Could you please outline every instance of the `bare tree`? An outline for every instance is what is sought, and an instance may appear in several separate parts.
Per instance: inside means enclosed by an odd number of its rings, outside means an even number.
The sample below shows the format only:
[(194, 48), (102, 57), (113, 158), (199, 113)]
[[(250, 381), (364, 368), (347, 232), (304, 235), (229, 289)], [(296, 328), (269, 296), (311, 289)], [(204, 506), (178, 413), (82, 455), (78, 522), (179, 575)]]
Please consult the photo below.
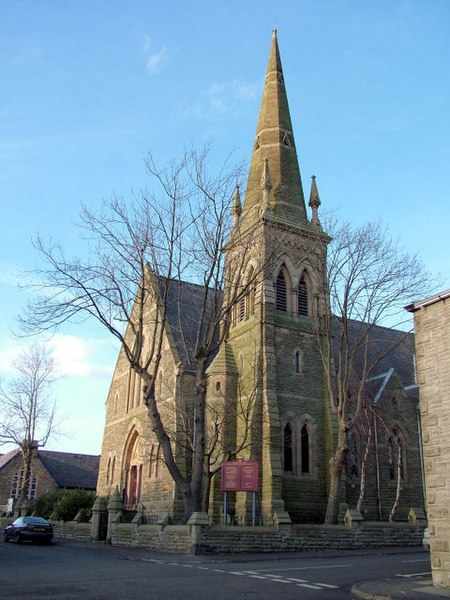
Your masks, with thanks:
[[(20, 320), (24, 330), (33, 333), (56, 329), (67, 321), (75, 321), (91, 317), (97, 320), (121, 343), (123, 353), (131, 368), (142, 381), (143, 399), (154, 432), (161, 447), (165, 465), (183, 495), (186, 516), (201, 509), (204, 484), (206, 448), (206, 370), (210, 360), (225, 337), (231, 309), (246, 292), (245, 286), (236, 287), (224, 298), (225, 276), (235, 282), (246, 267), (247, 248), (237, 235), (234, 244), (243, 244), (238, 253), (240, 258), (224, 273), (222, 248), (229, 239), (232, 225), (230, 217), (234, 187), (241, 177), (241, 168), (224, 163), (219, 173), (214, 177), (209, 174), (207, 149), (200, 152), (188, 150), (180, 160), (159, 169), (151, 155), (147, 158), (147, 169), (153, 189), (139, 193), (128, 204), (118, 197), (107, 201), (101, 211), (97, 213), (85, 207), (81, 214), (81, 229), (91, 245), (88, 257), (68, 259), (60, 245), (37, 239), (36, 246), (44, 262), (44, 267), (33, 274), (42, 283), (36, 284), (41, 295), (29, 306), (29, 312)], [(164, 421), (155, 391), (155, 383), (160, 365), (164, 336), (168, 323), (168, 304), (177, 312), (177, 335), (186, 348), (186, 359), (195, 375), (195, 388), (192, 408), (190, 465), (186, 473), (182, 470), (176, 460), (169, 426)], [(186, 322), (181, 311), (184, 279), (199, 284), (196, 299), (196, 317)]]
[(417, 256), (410, 256), (399, 248), (398, 244), (389, 237), (384, 226), (378, 222), (372, 222), (354, 229), (347, 223), (340, 225), (335, 220), (328, 223), (325, 227), (333, 239), (329, 247), (327, 264), (324, 268), (324, 279), (328, 286), (324, 291), (324, 300), (330, 302), (330, 311), (321, 324), (323, 365), (325, 370), (331, 410), (336, 415), (337, 425), (336, 446), (330, 462), (330, 488), (325, 523), (336, 523), (338, 518), (341, 478), (348, 450), (348, 437), (360, 413), (367, 381), (383, 359), (398, 346), (405, 342), (408, 333), (397, 331), (388, 344), (384, 338), (382, 347), (377, 342), (377, 325), (386, 325), (393, 328), (405, 326), (403, 305), (413, 297), (420, 297), (430, 292), (431, 279)]
[(35, 344), (23, 351), (13, 365), (18, 375), (5, 384), (0, 381), (0, 445), (13, 444), (19, 447), (23, 461), (23, 474), (19, 481), (19, 495), (18, 500), (19, 506), (28, 496), (30, 482), (33, 452), (39, 447), (45, 446), (51, 435), (55, 433), (55, 404), (50, 395), (51, 386), (55, 379), (55, 367), (53, 359), (47, 347), (41, 344)]

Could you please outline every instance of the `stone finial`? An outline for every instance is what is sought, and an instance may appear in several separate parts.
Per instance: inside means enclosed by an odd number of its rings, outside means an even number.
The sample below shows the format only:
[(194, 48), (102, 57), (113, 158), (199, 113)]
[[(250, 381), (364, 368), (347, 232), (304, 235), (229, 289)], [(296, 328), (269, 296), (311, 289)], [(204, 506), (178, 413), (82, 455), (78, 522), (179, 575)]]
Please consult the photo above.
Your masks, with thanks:
[(232, 209), (231, 213), (233, 217), (233, 224), (236, 225), (239, 221), (240, 217), (242, 213), (242, 208), (240, 196), (240, 191), (239, 186), (240, 185), (236, 184), (235, 192)]
[(312, 210), (312, 214), (311, 223), (316, 226), (321, 227), (320, 221), (318, 217), (318, 209), (321, 204), (320, 198), (317, 187), (316, 178), (313, 174), (312, 178), (310, 195), (309, 200), (309, 205)]

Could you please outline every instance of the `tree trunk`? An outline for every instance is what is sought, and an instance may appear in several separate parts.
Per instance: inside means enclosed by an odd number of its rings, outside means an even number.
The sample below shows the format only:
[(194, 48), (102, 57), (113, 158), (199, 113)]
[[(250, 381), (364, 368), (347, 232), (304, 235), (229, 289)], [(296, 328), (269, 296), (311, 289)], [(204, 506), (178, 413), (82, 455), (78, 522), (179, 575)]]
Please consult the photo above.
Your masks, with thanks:
[(357, 510), (361, 512), (362, 504), (364, 499), (365, 491), (366, 478), (367, 462), (368, 460), (372, 436), (372, 426), (370, 418), (370, 414), (367, 420), (368, 420), (368, 428), (367, 435), (366, 446), (363, 457), (361, 462), (360, 485), (360, 491), (357, 504)]
[(206, 363), (206, 359), (197, 359), (197, 365), (195, 390), (194, 427), (194, 448), (190, 489), (191, 487), (190, 512), (186, 514), (187, 519), (193, 511), (202, 511), (202, 496), (205, 466), (205, 454), (206, 440), (205, 436), (206, 418), (206, 378), (205, 373)]
[(402, 448), (400, 444), (398, 444), (397, 467), (397, 478), (396, 495), (395, 500), (390, 513), (389, 518), (389, 522), (392, 522), (394, 520), (394, 516), (400, 501), (401, 489), (401, 481), (402, 459)]
[(31, 465), (32, 459), (33, 447), (32, 443), (25, 442), (21, 449), (23, 461), (23, 476), (20, 483), (20, 490), (18, 500), (18, 505), (21, 506), (26, 499), (27, 501), (31, 477)]
[(330, 461), (330, 489), (325, 519), (325, 524), (337, 524), (339, 512), (340, 492), (340, 486), (342, 473), (348, 448), (345, 442), (341, 442), (338, 446), (334, 455)]

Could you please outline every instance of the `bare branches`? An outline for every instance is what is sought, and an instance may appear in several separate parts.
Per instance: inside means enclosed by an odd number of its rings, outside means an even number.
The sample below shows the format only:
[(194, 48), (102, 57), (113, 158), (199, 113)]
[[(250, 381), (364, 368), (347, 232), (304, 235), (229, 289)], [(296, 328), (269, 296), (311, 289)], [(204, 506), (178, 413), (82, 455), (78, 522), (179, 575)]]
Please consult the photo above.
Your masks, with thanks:
[(50, 436), (56, 433), (56, 406), (50, 395), (50, 388), (55, 378), (54, 374), (55, 368), (53, 359), (47, 348), (43, 345), (35, 344), (22, 353), (13, 365), (18, 375), (6, 383), (0, 382), (0, 445), (7, 444), (13, 444), (19, 447), (24, 461), (24, 475), (21, 482), (20, 499), (25, 499), (30, 480), (32, 452), (36, 448), (45, 446)]
[[(390, 238), (381, 222), (370, 222), (358, 228), (351, 227), (348, 223), (340, 224), (335, 220), (328, 222), (325, 226), (332, 239), (328, 252), (327, 268), (323, 278), (328, 284), (323, 293), (325, 302), (329, 301), (331, 319), (325, 318), (321, 325), (321, 333), (325, 341), (322, 347), (322, 357), (328, 383), (331, 406), (337, 417), (339, 434), (335, 456), (345, 460), (349, 433), (358, 419), (365, 395), (367, 382), (385, 358), (399, 346), (405, 344), (409, 334), (401, 331), (392, 332), (389, 341), (385, 335), (380, 337), (381, 327), (385, 326), (402, 328), (405, 324), (404, 305), (413, 297), (422, 297), (431, 291), (432, 279), (416, 255), (410, 256), (399, 247), (398, 243)], [(336, 523), (338, 503), (338, 482), (343, 464), (333, 471), (336, 481), (332, 482), (326, 521)]]
[[(105, 202), (98, 212), (84, 206), (81, 212), (79, 227), (87, 246), (87, 256), (68, 258), (60, 245), (37, 238), (35, 245), (45, 266), (32, 274), (36, 283), (31, 286), (38, 294), (20, 320), (23, 331), (33, 333), (54, 330), (66, 322), (94, 318), (121, 342), (123, 353), (131, 368), (142, 381), (142, 398), (153, 430), (161, 446), (165, 464), (187, 498), (193, 498), (190, 511), (197, 505), (203, 476), (205, 451), (206, 395), (206, 369), (224, 334), (223, 322), (227, 320), (233, 302), (223, 302), (224, 259), (222, 251), (230, 234), (233, 191), (242, 174), (242, 167), (231, 165), (228, 157), (214, 177), (209, 167), (209, 147), (199, 152), (193, 149), (186, 151), (181, 159), (160, 168), (151, 153), (147, 158), (146, 164), (150, 187), (137, 193), (129, 203), (116, 196)], [(182, 367), (196, 373), (193, 417), (185, 422), (191, 429), (191, 462), (187, 476), (183, 475), (175, 460), (171, 426), (161, 410), (161, 397), (155, 393), (155, 382), (159, 371), (164, 342), (169, 331), (176, 341), (178, 351), (182, 356)]]

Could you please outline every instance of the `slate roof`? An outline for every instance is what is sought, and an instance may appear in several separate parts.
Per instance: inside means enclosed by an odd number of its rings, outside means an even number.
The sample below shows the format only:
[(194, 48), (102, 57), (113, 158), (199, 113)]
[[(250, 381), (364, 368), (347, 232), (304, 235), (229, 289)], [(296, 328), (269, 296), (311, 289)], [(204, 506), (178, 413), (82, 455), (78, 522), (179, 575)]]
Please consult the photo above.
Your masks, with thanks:
[(52, 477), (60, 488), (74, 489), (79, 488), (95, 490), (96, 489), (100, 456), (48, 451), (38, 451), (38, 456), (41, 461)]
[[(184, 368), (193, 371), (195, 364), (193, 356), (201, 310), (203, 304), (205, 287), (182, 281), (170, 280), (167, 316), (176, 346)], [(393, 369), (405, 388), (415, 383), (415, 369), (413, 360), (414, 348), (414, 334), (381, 326), (372, 326), (369, 335), (369, 360), (372, 364), (377, 356), (384, 353), (387, 349), (391, 348), (388, 354), (380, 359), (370, 376), (380, 375)], [(356, 341), (367, 328), (367, 324), (357, 321), (349, 321), (349, 339)], [(334, 350), (335, 364), (337, 364), (338, 356), (339, 330), (339, 321), (338, 317), (333, 317)], [(209, 360), (209, 365), (218, 352), (216, 347)], [(214, 291), (210, 290), (209, 302), (211, 308)], [(355, 361), (355, 366), (358, 370), (358, 356)], [(161, 293), (163, 283), (161, 278)]]
[[(195, 347), (201, 315), (201, 311), (204, 303), (205, 287), (203, 286), (182, 281), (173, 280), (169, 280), (169, 291), (167, 307), (167, 317), (182, 364), (185, 369), (190, 370), (194, 368), (195, 362), (193, 354)], [(213, 310), (214, 290), (209, 290), (208, 295), (208, 310)], [(162, 294), (164, 282), (161, 277), (161, 292)], [(203, 319), (203, 323), (206, 323), (208, 319)]]
[[(405, 388), (415, 383), (415, 369), (413, 357), (414, 351), (414, 334), (390, 328), (378, 326), (372, 326), (369, 333), (368, 358), (371, 365), (377, 358), (389, 349), (389, 353), (381, 358), (371, 374), (371, 377), (387, 373), (390, 369), (394, 370)], [(367, 324), (356, 321), (349, 321), (349, 340), (356, 342), (366, 329)], [(334, 353), (336, 365), (338, 357), (339, 331), (339, 321), (335, 316), (333, 321), (334, 343)], [(358, 359), (361, 366), (362, 352), (356, 357), (355, 366), (358, 371)]]
[(0, 469), (4, 467), (8, 462), (14, 458), (20, 453), (19, 449), (15, 449), (11, 451), (2, 455), (0, 455)]

